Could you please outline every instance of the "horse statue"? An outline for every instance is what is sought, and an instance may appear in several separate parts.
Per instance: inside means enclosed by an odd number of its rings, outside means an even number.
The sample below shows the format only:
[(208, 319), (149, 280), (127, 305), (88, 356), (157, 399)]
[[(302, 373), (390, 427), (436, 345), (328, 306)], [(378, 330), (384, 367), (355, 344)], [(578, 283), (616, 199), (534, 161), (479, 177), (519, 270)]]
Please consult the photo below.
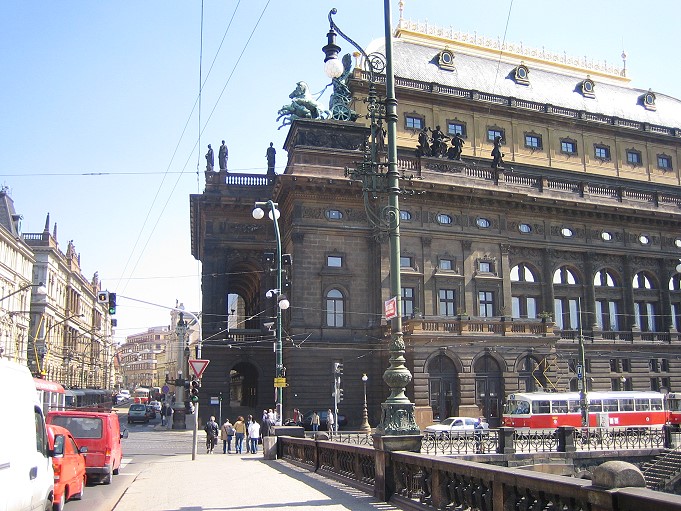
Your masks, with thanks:
[(278, 112), (277, 122), (283, 117), (285, 117), (279, 129), (290, 124), (296, 119), (300, 118), (317, 119), (324, 119), (329, 117), (330, 113), (316, 100), (312, 96), (309, 91), (308, 85), (303, 81), (299, 81), (294, 90), (289, 96), (292, 100), (291, 104), (283, 106)]

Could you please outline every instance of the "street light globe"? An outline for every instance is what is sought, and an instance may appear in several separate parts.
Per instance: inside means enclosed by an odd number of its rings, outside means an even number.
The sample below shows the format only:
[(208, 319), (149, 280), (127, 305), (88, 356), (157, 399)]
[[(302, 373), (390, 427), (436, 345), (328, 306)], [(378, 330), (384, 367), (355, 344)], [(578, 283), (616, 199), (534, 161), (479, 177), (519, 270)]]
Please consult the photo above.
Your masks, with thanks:
[(339, 59), (334, 57), (335, 58), (331, 58), (325, 62), (324, 67), (325, 74), (330, 78), (337, 78), (341, 76), (344, 72), (344, 68), (342, 63)]
[(278, 305), (281, 310), (285, 310), (289, 308), (290, 306), (290, 302), (283, 294), (279, 299)]
[(365, 372), (361, 378), (364, 383), (366, 383), (368, 381), (368, 377)]
[(263, 218), (264, 216), (264, 212), (261, 208), (257, 207), (252, 211), (252, 215), (254, 219), (259, 220)]
[[(274, 220), (276, 217), (277, 221), (280, 217), (280, 211), (277, 209), (273, 209), (275, 210), (270, 210), (268, 213), (268, 217), (272, 220)], [(274, 219), (273, 216), (273, 211), (274, 213)]]

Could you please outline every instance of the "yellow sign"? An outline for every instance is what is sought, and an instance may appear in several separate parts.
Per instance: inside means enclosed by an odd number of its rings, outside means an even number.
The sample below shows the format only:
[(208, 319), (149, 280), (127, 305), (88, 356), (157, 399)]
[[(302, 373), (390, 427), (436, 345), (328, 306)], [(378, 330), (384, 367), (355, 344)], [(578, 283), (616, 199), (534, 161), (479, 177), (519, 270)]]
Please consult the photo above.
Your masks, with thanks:
[(286, 383), (286, 378), (284, 377), (275, 377), (274, 379), (274, 383)]
[(277, 388), (284, 388), (288, 386), (286, 382), (286, 378), (282, 377), (275, 377), (274, 380), (274, 387)]

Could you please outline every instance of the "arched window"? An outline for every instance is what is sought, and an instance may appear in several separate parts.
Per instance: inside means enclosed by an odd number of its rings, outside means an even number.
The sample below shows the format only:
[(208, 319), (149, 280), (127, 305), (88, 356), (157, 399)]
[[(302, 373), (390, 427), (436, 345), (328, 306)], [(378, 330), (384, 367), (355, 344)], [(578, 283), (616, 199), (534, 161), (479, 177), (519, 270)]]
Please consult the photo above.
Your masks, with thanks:
[(537, 307), (541, 297), (541, 289), (534, 271), (523, 263), (521, 263), (511, 268), (510, 274), (512, 298), (512, 302), (511, 313), (513, 318), (537, 318), (538, 311)]
[(326, 326), (331, 327), (344, 327), (344, 310), (345, 300), (343, 295), (339, 289), (330, 289), (326, 295)]
[(659, 302), (659, 294), (653, 290), (658, 288), (656, 277), (647, 272), (641, 271), (636, 273), (633, 279), (632, 285), (634, 297), (634, 310), (636, 321), (642, 332), (657, 332), (658, 328), (663, 326), (663, 322), (658, 320), (658, 316), (661, 309)]
[(622, 301), (622, 292), (620, 288), (620, 279), (610, 269), (602, 268), (595, 273), (593, 281), (595, 290), (595, 318), (597, 326), (605, 331), (616, 331), (620, 330), (620, 313)]
[(581, 290), (580, 281), (577, 277), (573, 269), (564, 266), (559, 268), (555, 271), (553, 276), (554, 292), (554, 316), (556, 324), (559, 328), (575, 330), (579, 329), (579, 299), (581, 295)]

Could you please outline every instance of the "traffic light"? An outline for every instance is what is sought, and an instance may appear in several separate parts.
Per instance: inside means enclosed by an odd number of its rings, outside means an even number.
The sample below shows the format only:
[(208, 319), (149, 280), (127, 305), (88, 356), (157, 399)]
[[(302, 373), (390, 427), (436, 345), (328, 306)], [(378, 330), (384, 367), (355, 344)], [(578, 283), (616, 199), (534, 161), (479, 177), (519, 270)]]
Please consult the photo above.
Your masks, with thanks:
[(338, 362), (334, 362), (333, 364), (334, 372), (337, 375), (342, 375), (343, 373), (343, 363)]
[(114, 314), (116, 313), (116, 293), (108, 293), (109, 310), (109, 314), (113, 315)]
[(191, 390), (190, 389), (190, 384), (191, 384), (190, 380), (184, 380), (184, 389), (187, 391)]
[(338, 402), (341, 402), (343, 399), (343, 390), (344, 389), (340, 388), (338, 390)]
[(200, 382), (197, 378), (191, 382), (190, 397), (190, 401), (193, 402), (198, 402), (199, 400), (199, 396)]
[(98, 303), (104, 304), (109, 302), (109, 295), (108, 291), (99, 291), (97, 297)]

